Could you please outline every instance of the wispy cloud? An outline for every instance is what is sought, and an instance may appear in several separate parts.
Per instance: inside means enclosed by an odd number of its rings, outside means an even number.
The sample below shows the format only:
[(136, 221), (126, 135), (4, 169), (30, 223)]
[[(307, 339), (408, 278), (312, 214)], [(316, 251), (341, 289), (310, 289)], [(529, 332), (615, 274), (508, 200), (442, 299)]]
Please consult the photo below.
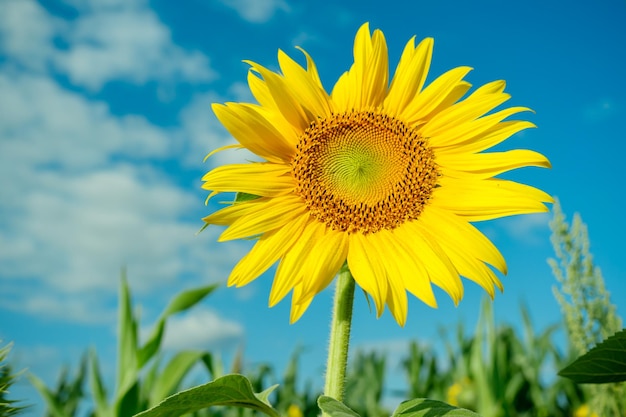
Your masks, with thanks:
[(168, 320), (164, 337), (163, 344), (164, 349), (176, 351), (186, 349), (194, 349), (211, 350), (229, 348), (233, 347), (242, 341), (244, 333), (244, 329), (242, 325), (235, 321), (222, 317), (214, 311), (207, 308), (200, 307), (192, 310), (185, 314), (173, 317)]
[(289, 12), (290, 8), (285, 0), (218, 0), (224, 5), (235, 10), (240, 17), (248, 22), (257, 23), (264, 23), (270, 20), (278, 11)]

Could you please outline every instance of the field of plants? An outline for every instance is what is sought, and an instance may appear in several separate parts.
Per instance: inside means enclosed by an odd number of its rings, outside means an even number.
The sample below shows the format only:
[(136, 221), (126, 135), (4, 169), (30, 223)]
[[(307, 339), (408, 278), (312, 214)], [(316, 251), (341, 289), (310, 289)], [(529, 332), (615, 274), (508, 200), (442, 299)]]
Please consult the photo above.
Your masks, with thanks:
[[(537, 333), (525, 309), (520, 310), (523, 326), (518, 328), (505, 324), (496, 325), (489, 300), (482, 304), (481, 318), (476, 328), (469, 329), (459, 326), (454, 337), (446, 341), (446, 351), (437, 351), (416, 341), (411, 343), (409, 353), (401, 362), (406, 387), (403, 392), (389, 392), (386, 386), (386, 357), (375, 352), (353, 352), (349, 365), (344, 403), (361, 416), (389, 416), (393, 410), (385, 409), (384, 396), (434, 399), (471, 410), (485, 417), (542, 416), (626, 416), (626, 392), (623, 383), (601, 384), (578, 384), (568, 378), (558, 377), (556, 373), (598, 343), (621, 330), (622, 325), (599, 271), (593, 264), (586, 228), (579, 216), (574, 216), (570, 225), (556, 204), (552, 226), (555, 257), (550, 260), (556, 280), (555, 295), (563, 310), (563, 321)], [(272, 365), (258, 365), (251, 369), (243, 368), (244, 358), (238, 355), (232, 363), (226, 364), (210, 352), (182, 351), (171, 357), (163, 357), (160, 347), (166, 322), (171, 315), (190, 309), (214, 290), (215, 286), (204, 287), (182, 293), (173, 298), (144, 344), (139, 344), (137, 319), (133, 314), (132, 297), (123, 279), (120, 294), (120, 337), (118, 341), (117, 378), (115, 388), (105, 386), (101, 377), (102, 364), (94, 351), (86, 352), (79, 364), (73, 365), (74, 372), (62, 371), (55, 386), (47, 387), (35, 375), (27, 375), (47, 404), (47, 417), (130, 417), (154, 406), (170, 395), (184, 388), (185, 378), (199, 363), (212, 380), (229, 373), (239, 373), (249, 377), (254, 392), (262, 393), (274, 384), (279, 384), (270, 395), (271, 403), (281, 415), (292, 417), (313, 417), (319, 414), (317, 399), (321, 393), (315, 392), (299, 373), (299, 352), (294, 352), (284, 374), (278, 375)], [(29, 400), (12, 398), (8, 389), (15, 380), (16, 371), (6, 357), (10, 346), (6, 345), (0, 352), (0, 416), (18, 415)], [(236, 417), (256, 415), (254, 410), (219, 406), (196, 411), (190, 415)], [(566, 351), (555, 348), (554, 331), (564, 328), (568, 342)]]

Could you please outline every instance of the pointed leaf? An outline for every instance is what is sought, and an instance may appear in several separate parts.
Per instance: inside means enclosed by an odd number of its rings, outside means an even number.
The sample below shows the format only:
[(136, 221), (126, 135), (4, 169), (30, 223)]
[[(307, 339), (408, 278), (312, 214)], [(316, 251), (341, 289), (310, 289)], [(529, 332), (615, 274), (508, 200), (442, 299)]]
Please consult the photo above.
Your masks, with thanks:
[(28, 378), (31, 383), (37, 390), (44, 400), (46, 405), (48, 414), (54, 417), (69, 417), (63, 409), (61, 404), (59, 404), (53, 393), (48, 389), (43, 381), (34, 375), (28, 375)]
[(333, 417), (361, 417), (356, 412), (351, 409), (341, 402), (333, 398), (326, 396), (320, 396), (318, 399), (318, 406), (324, 413), (329, 415)]
[(233, 406), (253, 409), (264, 413), (272, 417), (279, 417), (278, 412), (260, 399), (254, 394), (249, 380), (241, 375), (234, 374), (225, 376), (209, 383), (180, 392), (169, 397), (156, 406), (146, 411), (139, 413), (134, 417), (178, 417), (182, 415), (213, 406)]
[(280, 385), (276, 384), (266, 389), (260, 393), (256, 393), (255, 396), (260, 400), (269, 405), (271, 405), (269, 401), (269, 395)]
[(93, 400), (95, 407), (94, 414), (95, 412), (96, 417), (105, 417), (109, 415), (109, 406), (107, 402), (107, 395), (105, 387), (102, 381), (102, 379), (96, 350), (92, 349), (89, 352), (89, 364), (90, 368), (89, 377), (89, 382)]
[(165, 323), (168, 317), (172, 315), (186, 310), (194, 306), (217, 288), (217, 284), (206, 286), (185, 291), (180, 293), (170, 302), (155, 325), (146, 343), (138, 352), (138, 363), (139, 367), (143, 367), (157, 352), (161, 343), (165, 328)]
[(118, 320), (119, 324), (118, 357), (117, 382), (118, 394), (122, 395), (127, 390), (134, 384), (137, 378), (139, 369), (137, 358), (138, 353), (137, 334), (137, 323), (132, 313), (132, 307), (130, 291), (128, 285), (125, 271), (123, 270), (121, 276), (119, 303), (119, 316)]
[(175, 355), (168, 363), (163, 370), (158, 374), (150, 391), (150, 397), (149, 406), (155, 405), (169, 395), (176, 389), (192, 367), (201, 360), (206, 353), (201, 351), (183, 351)]
[(184, 291), (177, 295), (169, 304), (163, 313), (163, 316), (169, 316), (176, 313), (184, 311), (192, 307), (217, 288), (219, 284), (213, 284), (206, 286), (185, 291)]
[(558, 373), (561, 376), (571, 379), (577, 383), (606, 383), (626, 381), (626, 329), (624, 329), (605, 340), (577, 359), (571, 364)]
[(479, 415), (469, 410), (455, 407), (443, 402), (423, 398), (419, 398), (402, 402), (391, 416), (394, 417), (435, 417), (439, 416), (454, 417), (480, 417)]

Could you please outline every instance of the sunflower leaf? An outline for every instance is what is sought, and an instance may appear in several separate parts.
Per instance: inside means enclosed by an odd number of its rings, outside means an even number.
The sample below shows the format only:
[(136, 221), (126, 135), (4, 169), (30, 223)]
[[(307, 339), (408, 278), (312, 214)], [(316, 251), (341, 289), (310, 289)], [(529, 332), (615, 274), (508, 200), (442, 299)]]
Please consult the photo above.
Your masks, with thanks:
[(248, 408), (265, 413), (271, 417), (279, 417), (278, 412), (254, 393), (250, 382), (246, 377), (236, 374), (231, 374), (217, 379), (209, 383), (191, 388), (168, 397), (155, 407), (135, 415), (135, 417), (177, 417), (213, 406), (234, 406), (244, 408)]
[(626, 381), (626, 329), (623, 329), (600, 343), (565, 368), (559, 371), (558, 375), (569, 378), (577, 383), (608, 383)]
[(237, 203), (245, 202), (259, 198), (261, 197), (253, 194), (252, 194), (241, 192), (237, 192), (235, 196), (235, 198), (234, 202)]
[(329, 415), (332, 417), (361, 417), (356, 412), (351, 409), (341, 402), (327, 396), (320, 396), (317, 401), (319, 407), (324, 413)]
[(419, 398), (406, 401), (401, 403), (391, 416), (394, 417), (434, 417), (438, 416), (455, 417), (478, 417), (480, 415), (466, 409), (458, 408), (443, 402), (423, 398)]

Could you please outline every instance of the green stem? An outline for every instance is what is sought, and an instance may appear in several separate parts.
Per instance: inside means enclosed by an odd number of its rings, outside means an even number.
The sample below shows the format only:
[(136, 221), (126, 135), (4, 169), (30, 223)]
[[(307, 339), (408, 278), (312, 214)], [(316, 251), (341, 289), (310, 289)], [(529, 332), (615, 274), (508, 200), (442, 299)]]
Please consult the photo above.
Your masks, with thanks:
[(343, 397), (346, 373), (353, 304), (354, 296), (355, 282), (347, 265), (344, 265), (340, 271), (337, 280), (330, 334), (324, 395), (331, 397), (341, 402)]

